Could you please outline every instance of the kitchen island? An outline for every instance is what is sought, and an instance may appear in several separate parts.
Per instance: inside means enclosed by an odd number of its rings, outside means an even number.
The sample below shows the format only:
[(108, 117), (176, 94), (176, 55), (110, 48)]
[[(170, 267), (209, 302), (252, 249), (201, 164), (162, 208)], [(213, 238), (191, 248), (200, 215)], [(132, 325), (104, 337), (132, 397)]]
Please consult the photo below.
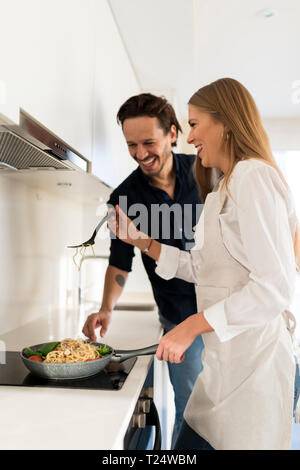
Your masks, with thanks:
[[(142, 356), (137, 358), (135, 364), (121, 389), (111, 391), (19, 386), (0, 385), (0, 450), (18, 449), (39, 450), (69, 449), (118, 450), (123, 449), (123, 440), (141, 390), (154, 356)], [(72, 337), (77, 337), (80, 333), (87, 313), (81, 309), (76, 312), (50, 311), (38, 319), (1, 336), (1, 340), (7, 351), (17, 351), (29, 345)], [(117, 349), (136, 349), (158, 343), (162, 333), (156, 310), (148, 311), (122, 311), (114, 311), (109, 330), (104, 340), (97, 337), (97, 341), (106, 343)]]

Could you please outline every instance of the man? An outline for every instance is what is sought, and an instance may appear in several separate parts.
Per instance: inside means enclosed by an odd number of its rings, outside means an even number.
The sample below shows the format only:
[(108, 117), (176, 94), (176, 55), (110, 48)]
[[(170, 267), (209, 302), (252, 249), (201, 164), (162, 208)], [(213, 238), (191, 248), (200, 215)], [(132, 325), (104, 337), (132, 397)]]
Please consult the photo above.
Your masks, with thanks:
[[(121, 209), (125, 199), (127, 207), (125, 209), (131, 217), (130, 208), (141, 208), (143, 219), (147, 226), (139, 228), (158, 240), (184, 250), (189, 250), (193, 244), (193, 233), (191, 227), (195, 226), (198, 220), (201, 201), (198, 188), (193, 176), (194, 155), (174, 154), (171, 147), (176, 146), (178, 134), (181, 129), (172, 106), (163, 98), (146, 93), (129, 98), (120, 108), (117, 118), (122, 127), (131, 157), (138, 163), (138, 168), (129, 175), (111, 194), (108, 204), (114, 206), (119, 203)], [(100, 334), (103, 338), (108, 328), (113, 310), (122, 291), (131, 268), (135, 249), (118, 238), (111, 238), (109, 265), (106, 272), (103, 296), (100, 311), (89, 315), (82, 330), (84, 334), (92, 340), (96, 341), (95, 328), (100, 327)], [(165, 333), (188, 316), (197, 312), (196, 298), (194, 285), (178, 279), (164, 280), (155, 273), (156, 263), (144, 253), (142, 259), (151, 284), (159, 312), (159, 317)], [(184, 409), (196, 379), (202, 368), (201, 356), (203, 347), (202, 337), (198, 337), (186, 353), (184, 362), (177, 364), (168, 363), (170, 379), (174, 390), (176, 415), (173, 442), (177, 434), (182, 421)]]

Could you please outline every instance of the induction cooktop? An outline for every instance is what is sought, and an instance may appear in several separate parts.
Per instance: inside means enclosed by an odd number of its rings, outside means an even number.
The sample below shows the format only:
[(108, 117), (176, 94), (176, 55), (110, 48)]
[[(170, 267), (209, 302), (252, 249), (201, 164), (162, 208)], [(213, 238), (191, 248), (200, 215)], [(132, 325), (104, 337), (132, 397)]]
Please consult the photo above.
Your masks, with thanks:
[(35, 376), (26, 368), (20, 356), (20, 352), (16, 351), (7, 351), (4, 364), (0, 363), (0, 385), (38, 387), (49, 387), (85, 389), (98, 390), (120, 390), (124, 384), (128, 376), (136, 361), (136, 357), (128, 359), (121, 363), (112, 362), (108, 364), (106, 368), (97, 374), (90, 377), (78, 379), (60, 380), (46, 379)]

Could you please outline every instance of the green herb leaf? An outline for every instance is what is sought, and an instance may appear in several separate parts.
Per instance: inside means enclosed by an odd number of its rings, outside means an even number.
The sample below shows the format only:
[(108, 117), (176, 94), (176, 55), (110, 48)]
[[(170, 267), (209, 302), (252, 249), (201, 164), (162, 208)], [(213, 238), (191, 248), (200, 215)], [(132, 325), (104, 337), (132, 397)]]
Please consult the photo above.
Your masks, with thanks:
[(30, 348), (25, 348), (22, 350), (22, 354), (26, 357), (28, 358), (34, 355), (41, 357), (42, 357), (42, 353), (38, 351), (33, 350)]
[(45, 356), (50, 352), (57, 346), (61, 343), (59, 342), (50, 342), (52, 343), (47, 343), (40, 347), (38, 350), (42, 355), (43, 356)]
[(102, 346), (101, 345), (98, 349), (99, 355), (102, 356), (107, 355), (111, 353), (111, 349), (106, 345)]
[(60, 344), (60, 342), (50, 342), (52, 343), (47, 343), (42, 346), (37, 350), (34, 350), (30, 348), (25, 348), (22, 350), (23, 356), (24, 354), (27, 358), (33, 355), (39, 356), (40, 357), (44, 359), (50, 351), (52, 351), (56, 346)]

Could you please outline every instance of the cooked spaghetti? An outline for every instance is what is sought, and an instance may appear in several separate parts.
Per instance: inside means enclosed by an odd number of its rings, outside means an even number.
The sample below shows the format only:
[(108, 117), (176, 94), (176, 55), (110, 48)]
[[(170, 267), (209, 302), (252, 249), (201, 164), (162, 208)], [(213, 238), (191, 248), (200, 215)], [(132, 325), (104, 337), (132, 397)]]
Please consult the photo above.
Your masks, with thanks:
[[(82, 244), (81, 246), (76, 247), (76, 251), (74, 255), (73, 256), (73, 261), (79, 272), (81, 268), (81, 267), (85, 254), (86, 248), (90, 246), (92, 250), (93, 254), (94, 257), (95, 255), (95, 253), (93, 245), (86, 245)], [(78, 254), (78, 249), (81, 256), (81, 258), (79, 262), (77, 265), (76, 258)], [(80, 247), (80, 251), (79, 249)]]
[(75, 339), (68, 338), (61, 341), (59, 345), (55, 347), (52, 351), (47, 354), (44, 362), (49, 363), (72, 363), (85, 362), (85, 361), (97, 359), (101, 357), (99, 347), (93, 344), (85, 342), (83, 339), (79, 338)]

